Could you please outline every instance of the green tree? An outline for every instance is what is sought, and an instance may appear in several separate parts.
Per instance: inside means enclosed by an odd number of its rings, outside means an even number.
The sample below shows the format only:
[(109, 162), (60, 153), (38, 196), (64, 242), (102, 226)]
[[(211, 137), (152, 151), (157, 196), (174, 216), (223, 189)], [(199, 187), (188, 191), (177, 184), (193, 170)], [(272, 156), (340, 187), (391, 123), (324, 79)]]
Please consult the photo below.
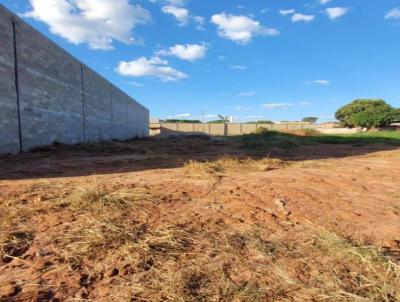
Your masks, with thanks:
[(391, 105), (387, 104), (384, 100), (376, 99), (359, 99), (341, 108), (336, 112), (335, 117), (340, 121), (343, 126), (350, 127), (356, 127), (358, 126), (370, 129), (385, 126), (391, 123), (394, 119), (395, 111)]
[(207, 122), (209, 124), (224, 124), (225, 122), (226, 121), (219, 119), (221, 120), (215, 120)]
[(392, 122), (400, 122), (400, 108), (398, 109), (393, 110), (392, 114), (393, 118), (392, 117)]
[(317, 117), (306, 117), (301, 120), (304, 122), (312, 123), (313, 124), (317, 122), (319, 118)]

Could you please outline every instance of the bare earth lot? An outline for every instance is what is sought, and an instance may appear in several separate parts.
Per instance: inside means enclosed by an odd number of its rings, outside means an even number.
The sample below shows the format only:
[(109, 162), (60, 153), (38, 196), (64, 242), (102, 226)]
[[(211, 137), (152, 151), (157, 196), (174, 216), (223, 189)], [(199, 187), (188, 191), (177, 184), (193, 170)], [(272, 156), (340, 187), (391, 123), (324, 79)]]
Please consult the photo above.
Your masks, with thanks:
[(198, 136), (172, 139), (153, 139), (75, 147), (60, 146), (19, 156), (0, 157), (0, 301), (391, 301), (400, 301), (400, 150), (398, 146), (379, 144), (318, 144), (258, 150), (247, 149), (240, 139), (209, 139)]

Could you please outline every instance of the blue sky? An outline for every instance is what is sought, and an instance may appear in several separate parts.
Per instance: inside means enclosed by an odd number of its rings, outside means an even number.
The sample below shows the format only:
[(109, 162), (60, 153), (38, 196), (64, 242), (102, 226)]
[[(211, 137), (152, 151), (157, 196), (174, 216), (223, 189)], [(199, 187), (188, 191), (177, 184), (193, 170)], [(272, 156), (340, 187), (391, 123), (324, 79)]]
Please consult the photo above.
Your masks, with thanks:
[(214, 119), (216, 114), (233, 115), (236, 121), (259, 120), (298, 120), (306, 116), (319, 116), (323, 121), (332, 119), (337, 108), (357, 98), (383, 98), (394, 106), (400, 107), (400, 0), (241, 0), (112, 0), (0, 0), (2, 4), (20, 15), (37, 29), (150, 109), (152, 116), (163, 118), (200, 118), (203, 110), (207, 119)]

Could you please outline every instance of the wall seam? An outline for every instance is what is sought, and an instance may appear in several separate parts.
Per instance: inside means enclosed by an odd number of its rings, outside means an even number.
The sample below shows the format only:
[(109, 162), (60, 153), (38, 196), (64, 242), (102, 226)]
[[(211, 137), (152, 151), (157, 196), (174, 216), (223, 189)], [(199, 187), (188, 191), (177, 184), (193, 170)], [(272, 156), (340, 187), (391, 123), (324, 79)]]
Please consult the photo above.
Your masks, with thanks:
[(110, 97), (111, 105), (111, 137), (113, 140), (114, 136), (114, 124), (113, 107), (113, 87), (114, 86), (110, 85), (111, 90), (110, 91), (110, 95), (111, 99)]
[(22, 135), (21, 120), (20, 99), (19, 75), (18, 66), (17, 42), (16, 33), (16, 24), (14, 19), (13, 18), (11, 19), (13, 34), (13, 43), (14, 65), (14, 77), (16, 93), (17, 116), (18, 128), (19, 151), (19, 153), (23, 153), (23, 142)]

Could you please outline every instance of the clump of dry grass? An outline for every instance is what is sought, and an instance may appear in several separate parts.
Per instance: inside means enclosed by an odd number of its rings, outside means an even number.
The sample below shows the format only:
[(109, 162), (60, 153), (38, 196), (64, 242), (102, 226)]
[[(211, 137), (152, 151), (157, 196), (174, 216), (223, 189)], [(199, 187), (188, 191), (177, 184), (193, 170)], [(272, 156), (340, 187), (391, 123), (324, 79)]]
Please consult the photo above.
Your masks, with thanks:
[(225, 156), (221, 158), (213, 161), (199, 162), (201, 161), (191, 160), (184, 164), (184, 173), (189, 176), (196, 177), (218, 177), (223, 175), (224, 173), (236, 171), (245, 172), (268, 171), (286, 167), (289, 164), (279, 159), (272, 158), (266, 158), (258, 160), (253, 159), (249, 158), (242, 159), (234, 157)]
[(336, 234), (325, 231), (320, 231), (314, 238), (315, 242), (315, 246), (326, 258), (326, 262), (331, 270), (328, 270), (319, 276), (319, 281), (328, 284), (334, 280), (335, 286), (335, 290), (327, 288), (321, 293), (321, 297), (337, 301), (384, 301), (388, 302), (400, 300), (400, 265), (388, 257), (384, 256), (377, 248), (370, 246), (363, 246), (361, 243), (341, 237)]
[(216, 176), (225, 172), (229, 169), (240, 167), (242, 165), (242, 161), (240, 159), (226, 156), (214, 161), (198, 162), (200, 161), (192, 160), (188, 161), (184, 166), (184, 170), (185, 174), (193, 176)]
[(112, 186), (102, 185), (94, 186), (79, 188), (68, 197), (69, 206), (75, 211), (79, 210), (94, 211), (98, 212), (112, 208), (120, 209), (123, 208), (131, 208), (140, 206), (142, 204), (150, 202), (153, 200), (153, 195), (149, 190), (141, 188), (129, 189), (123, 188), (116, 188)]

